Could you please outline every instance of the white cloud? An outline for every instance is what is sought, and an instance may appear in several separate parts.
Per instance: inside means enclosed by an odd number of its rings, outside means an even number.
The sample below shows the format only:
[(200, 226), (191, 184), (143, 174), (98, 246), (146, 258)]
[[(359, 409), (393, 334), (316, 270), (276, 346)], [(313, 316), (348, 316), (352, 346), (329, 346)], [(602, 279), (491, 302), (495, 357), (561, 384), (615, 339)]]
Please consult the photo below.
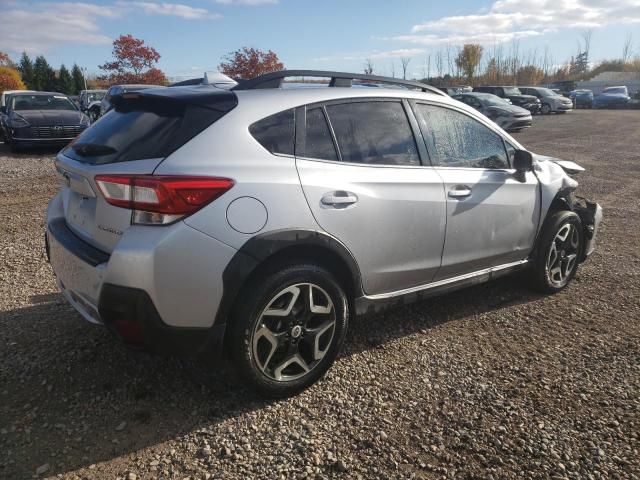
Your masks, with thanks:
[(74, 43), (95, 45), (110, 43), (112, 39), (101, 33), (96, 20), (101, 17), (111, 17), (113, 13), (95, 5), (83, 3), (65, 3), (48, 9), (46, 5), (32, 6), (28, 9), (16, 9), (0, 11), (0, 17), (2, 21), (2, 33), (0, 37), (0, 50), (18, 53), (24, 51), (32, 53), (41, 53), (48, 50), (51, 46), (66, 43)]
[(312, 61), (320, 63), (340, 61), (350, 61), (371, 59), (374, 60), (388, 59), (417, 56), (425, 53), (425, 49), (419, 48), (405, 48), (401, 49), (398, 49), (386, 51), (367, 51), (357, 52), (339, 53), (334, 56), (320, 57), (313, 58)]
[(443, 17), (436, 20), (424, 22), (413, 26), (411, 34), (392, 37), (394, 40), (423, 45), (457, 44), (464, 43), (500, 43), (540, 35), (563, 28), (595, 28), (615, 24), (623, 24), (640, 23), (640, 0), (496, 0), (488, 10), (475, 14)]
[(231, 5), (246, 5), (253, 6), (269, 4), (278, 4), (280, 0), (214, 0), (214, 2), (218, 4)]
[(118, 0), (110, 4), (96, 4), (84, 2), (63, 2), (59, 3), (29, 2), (18, 2), (4, 3), (0, 0), (0, 21), (2, 25), (2, 32), (0, 36), (0, 50), (18, 54), (23, 51), (34, 54), (44, 53), (56, 46), (64, 44), (94, 45), (111, 43), (113, 39), (102, 33), (99, 24), (101, 19), (115, 19), (127, 14), (138, 13), (152, 15), (172, 16), (188, 20), (217, 19), (222, 16), (202, 8), (197, 8), (182, 4), (145, 1), (128, 1)]
[(130, 2), (119, 2), (120, 5), (142, 10), (144, 13), (151, 14), (171, 16), (176, 16), (188, 20), (211, 19), (216, 19), (221, 18), (221, 14), (211, 13), (203, 8), (197, 8), (182, 4), (168, 3), (161, 3), (141, 1), (134, 1)]

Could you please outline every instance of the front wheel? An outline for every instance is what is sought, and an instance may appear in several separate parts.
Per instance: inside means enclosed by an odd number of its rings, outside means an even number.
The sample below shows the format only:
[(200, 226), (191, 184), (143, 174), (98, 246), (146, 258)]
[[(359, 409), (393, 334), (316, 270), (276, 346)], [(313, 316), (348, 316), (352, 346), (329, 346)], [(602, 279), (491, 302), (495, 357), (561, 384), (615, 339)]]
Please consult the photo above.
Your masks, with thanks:
[(244, 381), (252, 388), (265, 396), (274, 397), (287, 397), (299, 392), (317, 381), (331, 366), (339, 352), (346, 334), (349, 312), (347, 298), (340, 284), (331, 273), (316, 265), (303, 264), (291, 266), (263, 276), (250, 284), (242, 293), (244, 297), (231, 315), (227, 345), (233, 364)]
[(559, 211), (552, 214), (545, 223), (538, 247), (533, 260), (533, 285), (536, 289), (545, 293), (555, 293), (565, 288), (575, 276), (582, 252), (584, 239), (582, 223), (578, 215), (570, 211)]
[(551, 113), (551, 107), (550, 105), (545, 103), (545, 104), (542, 105), (541, 109), (541, 113), (545, 115), (547, 115)]

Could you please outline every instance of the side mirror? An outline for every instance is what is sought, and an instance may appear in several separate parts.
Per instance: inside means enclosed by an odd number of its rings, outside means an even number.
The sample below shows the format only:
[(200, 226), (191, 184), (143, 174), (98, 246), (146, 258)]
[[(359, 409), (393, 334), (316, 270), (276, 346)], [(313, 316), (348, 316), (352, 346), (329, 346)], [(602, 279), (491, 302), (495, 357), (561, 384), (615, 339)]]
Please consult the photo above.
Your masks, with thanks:
[(516, 171), (515, 173), (515, 177), (518, 181), (522, 182), (526, 182), (526, 172), (533, 170), (533, 159), (532, 155), (529, 151), (523, 150), (516, 150), (514, 154), (513, 161), (513, 167)]

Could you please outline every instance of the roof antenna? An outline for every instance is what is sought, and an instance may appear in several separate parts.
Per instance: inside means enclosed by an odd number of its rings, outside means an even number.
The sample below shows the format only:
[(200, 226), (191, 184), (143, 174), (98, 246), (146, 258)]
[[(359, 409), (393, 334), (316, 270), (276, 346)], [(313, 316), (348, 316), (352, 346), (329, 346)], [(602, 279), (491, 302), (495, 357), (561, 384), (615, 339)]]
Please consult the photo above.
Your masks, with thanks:
[(204, 74), (201, 85), (209, 85), (209, 81), (208, 77), (207, 72), (204, 72)]

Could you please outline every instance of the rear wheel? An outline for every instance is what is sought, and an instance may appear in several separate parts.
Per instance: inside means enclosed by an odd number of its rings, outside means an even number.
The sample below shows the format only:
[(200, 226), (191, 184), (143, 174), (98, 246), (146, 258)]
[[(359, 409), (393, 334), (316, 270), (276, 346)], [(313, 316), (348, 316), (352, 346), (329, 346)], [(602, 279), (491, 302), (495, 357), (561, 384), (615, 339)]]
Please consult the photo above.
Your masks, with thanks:
[(305, 264), (287, 267), (279, 271), (268, 274), (255, 281), (246, 289), (241, 303), (233, 313), (230, 322), (227, 346), (234, 365), (242, 378), (249, 386), (264, 395), (272, 397), (286, 397), (305, 389), (319, 379), (333, 363), (344, 341), (348, 320), (348, 300), (340, 284), (331, 273), (316, 265)]
[(565, 288), (574, 277), (578, 267), (580, 256), (582, 252), (584, 238), (581, 221), (578, 215), (570, 211), (559, 211), (552, 214), (546, 222), (533, 262), (533, 285), (536, 289), (546, 293), (555, 293)]

